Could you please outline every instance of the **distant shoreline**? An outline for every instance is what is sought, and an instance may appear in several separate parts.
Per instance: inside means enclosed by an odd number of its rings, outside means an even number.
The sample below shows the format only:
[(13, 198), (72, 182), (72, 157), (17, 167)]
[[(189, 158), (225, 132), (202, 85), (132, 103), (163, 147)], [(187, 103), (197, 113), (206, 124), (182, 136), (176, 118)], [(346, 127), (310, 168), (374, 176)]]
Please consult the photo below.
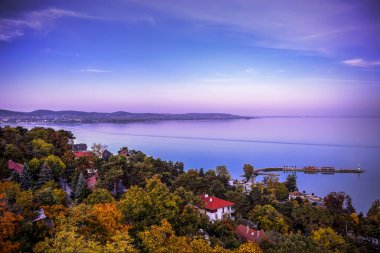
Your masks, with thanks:
[(277, 118), (281, 119), (294, 118), (374, 118), (380, 118), (380, 116), (370, 115), (346, 115), (328, 116), (298, 115), (276, 116), (245, 116), (222, 113), (187, 113), (181, 114), (159, 113), (134, 113), (121, 111), (110, 113), (89, 112), (77, 111), (62, 111), (40, 110), (29, 112), (22, 112), (0, 109), (0, 124), (15, 124), (45, 124), (49, 123), (62, 124), (74, 124), (119, 123), (123, 124), (128, 123), (154, 121), (168, 121), (179, 120), (188, 121), (211, 120), (224, 120), (247, 119), (273, 119)]

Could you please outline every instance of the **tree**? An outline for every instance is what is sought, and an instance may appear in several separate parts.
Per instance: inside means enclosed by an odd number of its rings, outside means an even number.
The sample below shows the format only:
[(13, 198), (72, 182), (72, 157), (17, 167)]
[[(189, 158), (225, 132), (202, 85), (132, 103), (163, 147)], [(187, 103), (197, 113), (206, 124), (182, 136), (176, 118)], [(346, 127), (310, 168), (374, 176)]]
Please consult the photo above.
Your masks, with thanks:
[(91, 147), (92, 152), (93, 152), (96, 157), (101, 158), (103, 153), (107, 148), (108, 147), (107, 145), (103, 145), (100, 143), (93, 143), (93, 145)]
[(54, 146), (51, 144), (46, 142), (42, 139), (40, 139), (38, 138), (31, 141), (30, 145), (31, 145), (33, 155), (36, 157), (41, 157), (50, 155), (52, 153)]
[(45, 183), (52, 180), (53, 178), (51, 170), (45, 163), (42, 166), (40, 171), (38, 175), (38, 179), (36, 183), (36, 186), (37, 188), (42, 186)]
[(285, 232), (288, 230), (288, 226), (284, 218), (273, 206), (269, 205), (263, 205), (265, 206), (257, 205), (249, 214), (249, 216), (252, 220), (253, 221), (257, 223), (259, 228), (267, 231), (268, 230), (272, 230), (280, 232)]
[(44, 162), (45, 166), (49, 167), (50, 171), (51, 170), (53, 178), (58, 181), (59, 177), (65, 172), (66, 166), (59, 157), (58, 157), (54, 155), (50, 155), (48, 156), (43, 158), (42, 161)]
[(202, 239), (191, 239), (190, 237), (180, 236), (176, 236), (169, 222), (163, 220), (160, 225), (161, 226), (154, 225), (148, 230), (139, 233), (139, 237), (146, 252), (159, 252), (163, 253), (176, 252), (213, 252), (212, 248), (211, 248), (207, 242)]
[(126, 222), (133, 225), (138, 229), (140, 229), (144, 227), (158, 224), (161, 220), (166, 219), (174, 224), (178, 219), (180, 211), (178, 204), (182, 201), (176, 194), (170, 193), (168, 187), (161, 182), (158, 177), (154, 177), (148, 180), (145, 189), (135, 186), (133, 186), (126, 191), (119, 203), (119, 207), (124, 214)]
[(367, 212), (367, 217), (375, 218), (376, 219), (380, 222), (380, 200), (378, 199), (373, 202), (371, 206)]
[(217, 176), (220, 177), (225, 178), (223, 179), (230, 180), (231, 178), (231, 176), (226, 166), (222, 165), (223, 166), (217, 166), (215, 170)]
[(18, 224), (23, 218), (23, 217), (19, 215), (15, 215), (15, 214), (9, 211), (9, 207), (4, 198), (4, 197), (0, 192), (0, 247), (0, 251), (3, 252), (16, 252), (19, 248), (19, 244), (18, 242), (14, 242), (14, 238)]
[(295, 230), (300, 229), (304, 233), (310, 234), (314, 230), (332, 225), (333, 218), (325, 208), (314, 207), (309, 204), (304, 204), (306, 205), (295, 207), (290, 215), (293, 220), (293, 225)]
[(115, 202), (115, 200), (110, 192), (106, 189), (96, 189), (85, 199), (85, 203), (89, 204), (90, 205), (98, 204), (113, 203)]
[(341, 252), (345, 252), (346, 244), (346, 243), (343, 237), (337, 234), (332, 228), (328, 227), (326, 228), (321, 228), (312, 232), (311, 237), (314, 242), (320, 247), (322, 253), (323, 252), (333, 252), (337, 253)]
[(297, 176), (295, 172), (290, 174), (289, 174), (284, 184), (285, 184), (285, 185), (288, 189), (289, 193), (290, 192), (298, 191), (297, 184)]
[(32, 185), (33, 177), (32, 173), (27, 163), (26, 162), (20, 176), (20, 184), (22, 189), (26, 190), (30, 189)]
[(75, 199), (80, 200), (84, 199), (88, 193), (87, 184), (86, 185), (86, 180), (82, 172), (79, 175), (77, 182), (75, 186), (74, 197)]
[(73, 253), (79, 252), (84, 253), (113, 253), (136, 252), (136, 251), (131, 244), (131, 240), (132, 241), (127, 232), (123, 232), (117, 231), (110, 241), (108, 241), (104, 244), (101, 244), (95, 240), (90, 238), (87, 238), (79, 233), (77, 227), (70, 225), (65, 225), (67, 226), (62, 226), (57, 229), (58, 231), (54, 237), (46, 237), (44, 241), (37, 243), (33, 249), (34, 252), (39, 253), (47, 252), (52, 253), (58, 253), (62, 252)]
[(66, 201), (66, 192), (59, 188), (57, 186), (53, 181), (48, 181), (37, 190), (35, 192), (34, 197), (36, 202), (40, 205), (64, 205)]
[(254, 170), (254, 167), (250, 164), (244, 164), (243, 171), (244, 171), (244, 175), (247, 181), (250, 181), (248, 180), (252, 179), (253, 174)]
[(267, 236), (272, 243), (268, 245), (263, 245), (265, 242), (260, 245), (269, 247), (265, 252), (272, 253), (291, 253), (300, 252), (315, 253), (319, 253), (318, 245), (309, 237), (303, 236), (300, 234), (280, 234), (276, 232), (266, 232)]

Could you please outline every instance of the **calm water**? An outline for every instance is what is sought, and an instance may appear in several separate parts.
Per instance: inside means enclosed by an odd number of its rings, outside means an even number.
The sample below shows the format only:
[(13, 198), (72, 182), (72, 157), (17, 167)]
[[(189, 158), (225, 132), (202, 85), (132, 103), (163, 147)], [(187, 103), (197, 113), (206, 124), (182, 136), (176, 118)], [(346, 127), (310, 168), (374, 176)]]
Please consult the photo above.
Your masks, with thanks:
[[(358, 164), (367, 172), (360, 174), (311, 175), (298, 173), (298, 183), (299, 189), (314, 193), (320, 196), (324, 196), (332, 191), (343, 191), (350, 194), (358, 211), (366, 212), (372, 202), (380, 196), (380, 118), (338, 118), (297, 118), (285, 119), (274, 119), (235, 120), (225, 121), (178, 121), (120, 124), (59, 125), (52, 126), (57, 129), (61, 128), (72, 131), (77, 138), (75, 142), (86, 142), (90, 147), (92, 143), (97, 142), (108, 145), (110, 151), (114, 153), (122, 146), (140, 150), (150, 155), (164, 159), (184, 162), (186, 169), (203, 167), (205, 169), (214, 168), (218, 165), (226, 165), (235, 179), (241, 175), (244, 163), (252, 163), (255, 168), (270, 167), (281, 167), (285, 165), (304, 166), (308, 165), (323, 166), (333, 166), (337, 168), (357, 168)], [(287, 175), (282, 173), (279, 180), (284, 180)]]

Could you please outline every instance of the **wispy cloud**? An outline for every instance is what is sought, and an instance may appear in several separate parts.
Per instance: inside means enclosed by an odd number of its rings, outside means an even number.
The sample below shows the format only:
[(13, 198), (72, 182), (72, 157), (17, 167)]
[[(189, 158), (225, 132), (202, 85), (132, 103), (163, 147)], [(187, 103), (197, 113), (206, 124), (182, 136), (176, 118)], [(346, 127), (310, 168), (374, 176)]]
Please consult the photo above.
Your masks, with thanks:
[(51, 28), (56, 20), (63, 17), (85, 18), (90, 19), (95, 19), (97, 18), (81, 13), (63, 9), (53, 8), (49, 8), (43, 10), (26, 12), (22, 15), (16, 18), (0, 18), (0, 41), (10, 42), (17, 38), (22, 36), (28, 31), (44, 31)]
[(78, 71), (76, 72), (80, 72), (93, 73), (108, 73), (112, 71), (102, 69), (88, 68), (86, 69), (81, 69)]
[(380, 66), (380, 60), (370, 61), (359, 58), (354, 58), (356, 59), (350, 59), (342, 61), (343, 64), (355, 67), (368, 68), (366, 67)]
[(81, 56), (77, 53), (73, 53), (65, 52), (58, 50), (50, 48), (46, 48), (40, 51), (47, 54), (50, 54), (62, 56), (67, 56), (77, 57)]
[(256, 71), (256, 69), (254, 68), (247, 68), (243, 71), (247, 73), (252, 73)]

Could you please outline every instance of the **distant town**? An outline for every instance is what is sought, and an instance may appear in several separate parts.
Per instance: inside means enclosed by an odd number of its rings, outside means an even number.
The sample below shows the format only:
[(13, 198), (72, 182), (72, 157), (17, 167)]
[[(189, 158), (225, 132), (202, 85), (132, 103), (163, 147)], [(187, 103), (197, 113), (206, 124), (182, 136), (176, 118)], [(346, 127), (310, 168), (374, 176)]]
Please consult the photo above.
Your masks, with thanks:
[(9, 123), (123, 123), (143, 121), (181, 120), (217, 120), (240, 119), (250, 119), (254, 117), (217, 113), (198, 113), (176, 114), (145, 113), (133, 113), (121, 111), (118, 112), (108, 113), (73, 111), (62, 111), (40, 110), (29, 112), (20, 112), (5, 110), (0, 110), (0, 123), (4, 124)]

